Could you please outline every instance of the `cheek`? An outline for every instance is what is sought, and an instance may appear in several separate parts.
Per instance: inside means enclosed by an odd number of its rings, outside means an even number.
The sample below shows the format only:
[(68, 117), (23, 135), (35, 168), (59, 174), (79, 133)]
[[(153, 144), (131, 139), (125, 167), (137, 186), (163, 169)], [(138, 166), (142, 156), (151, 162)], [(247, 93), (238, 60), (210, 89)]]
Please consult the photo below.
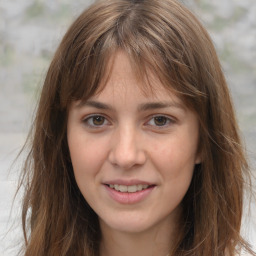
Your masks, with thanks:
[(92, 179), (97, 180), (97, 174), (100, 172), (101, 168), (105, 161), (107, 156), (107, 147), (108, 143), (104, 140), (95, 139), (94, 137), (85, 136), (85, 133), (74, 132), (70, 134), (69, 133), (68, 142), (74, 173), (78, 185), (84, 185), (81, 183), (86, 183)]
[(166, 191), (167, 197), (168, 202), (172, 201), (174, 205), (179, 204), (182, 200), (186, 193), (190, 185), (193, 176), (194, 170), (194, 153), (192, 153), (186, 149), (184, 151), (181, 146), (181, 148), (172, 147), (168, 147), (158, 152), (158, 156), (155, 165), (161, 175), (162, 179), (162, 183), (164, 187), (164, 191)]
[(80, 140), (76, 144), (74, 140), (72, 143), (69, 143), (69, 147), (73, 168), (75, 173), (78, 173), (77, 172), (86, 174), (89, 172), (93, 172), (97, 167), (100, 161), (100, 153), (101, 153), (98, 147), (97, 146), (98, 150), (96, 152), (96, 147), (92, 145), (85, 140), (85, 141)]
[(71, 158), (75, 179), (78, 186), (86, 201), (93, 195), (93, 191), (94, 185), (97, 180), (97, 174), (100, 168), (99, 165), (100, 164), (99, 157), (99, 152), (95, 153), (96, 146), (94, 147), (87, 141), (80, 137), (79, 139), (73, 138), (69, 140), (69, 147)]
[(160, 173), (161, 171), (165, 178), (172, 179), (184, 179), (190, 180), (192, 176), (195, 164), (196, 152), (197, 150), (196, 143), (187, 142), (190, 140), (179, 139), (177, 136), (175, 139), (165, 140), (165, 142), (162, 142), (157, 145), (154, 145), (154, 149), (151, 153), (152, 159), (154, 164), (157, 168)]

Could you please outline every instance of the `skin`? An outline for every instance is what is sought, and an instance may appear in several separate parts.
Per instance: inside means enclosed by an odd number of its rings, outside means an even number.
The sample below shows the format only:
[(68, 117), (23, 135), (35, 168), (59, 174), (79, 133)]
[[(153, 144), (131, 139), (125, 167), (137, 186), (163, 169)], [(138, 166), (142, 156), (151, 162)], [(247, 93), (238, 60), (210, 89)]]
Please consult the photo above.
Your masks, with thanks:
[[(81, 192), (89, 204), (99, 217), (100, 226), (102, 232), (101, 255), (107, 256), (124, 255), (166, 255), (171, 247), (171, 242), (174, 238), (180, 212), (180, 204), (191, 182), (195, 164), (200, 163), (201, 159), (198, 153), (199, 125), (196, 115), (186, 107), (177, 96), (166, 90), (156, 77), (151, 78), (154, 93), (148, 91), (148, 93), (142, 92), (143, 82), (137, 80), (126, 54), (120, 51), (115, 55), (111, 74), (104, 89), (85, 102), (73, 102), (69, 111), (67, 127), (67, 138), (76, 181)], [(116, 181), (132, 183), (140, 181), (154, 186), (143, 199), (136, 202), (121, 203), (112, 198), (109, 192), (110, 188), (105, 184)]]

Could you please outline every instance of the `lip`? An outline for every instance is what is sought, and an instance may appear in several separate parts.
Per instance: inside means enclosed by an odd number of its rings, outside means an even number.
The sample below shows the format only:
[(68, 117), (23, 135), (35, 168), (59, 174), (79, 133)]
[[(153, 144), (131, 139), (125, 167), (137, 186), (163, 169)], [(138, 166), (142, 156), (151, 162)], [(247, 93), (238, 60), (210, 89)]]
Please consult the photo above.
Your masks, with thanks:
[[(123, 204), (135, 204), (141, 202), (150, 196), (150, 195), (156, 186), (156, 185), (151, 183), (139, 180), (128, 180), (130, 181), (124, 180), (111, 180), (113, 181), (104, 182), (104, 186), (106, 190), (106, 191), (110, 197), (112, 199), (118, 203)], [(141, 184), (144, 185), (149, 185), (149, 187), (143, 190), (135, 192), (130, 193), (128, 192), (121, 192), (107, 186), (112, 184), (124, 185), (129, 186)]]
[(129, 186), (141, 184), (142, 185), (155, 185), (155, 184), (148, 182), (136, 179), (129, 180), (115, 179), (116, 180), (112, 180), (108, 181), (102, 183), (104, 184), (113, 185), (115, 184)]

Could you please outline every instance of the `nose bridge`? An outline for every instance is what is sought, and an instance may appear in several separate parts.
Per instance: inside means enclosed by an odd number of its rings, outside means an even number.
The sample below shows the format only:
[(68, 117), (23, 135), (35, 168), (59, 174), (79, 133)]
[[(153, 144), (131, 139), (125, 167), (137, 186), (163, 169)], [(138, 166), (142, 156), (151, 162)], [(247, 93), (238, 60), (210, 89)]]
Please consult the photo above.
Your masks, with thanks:
[(120, 125), (120, 126), (115, 132), (113, 136), (111, 152), (110, 153), (110, 159), (113, 164), (117, 165), (122, 168), (127, 169), (131, 168), (135, 165), (143, 164), (145, 160), (145, 155), (141, 141), (141, 137), (138, 130), (134, 125), (125, 123), (127, 124), (125, 124)]
[(119, 153), (123, 151), (128, 155), (126, 156), (132, 156), (136, 153), (137, 149), (137, 137), (135, 128), (131, 125), (122, 125), (125, 126), (121, 129), (120, 129), (118, 138), (119, 140), (117, 144), (117, 149), (120, 148), (120, 151), (118, 150)]

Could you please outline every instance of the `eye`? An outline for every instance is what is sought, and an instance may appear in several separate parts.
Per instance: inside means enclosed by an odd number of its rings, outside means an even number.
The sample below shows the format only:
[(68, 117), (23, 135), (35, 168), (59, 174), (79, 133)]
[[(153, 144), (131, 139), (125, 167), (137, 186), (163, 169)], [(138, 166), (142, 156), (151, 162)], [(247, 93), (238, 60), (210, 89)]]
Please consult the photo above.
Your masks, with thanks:
[(166, 124), (168, 120), (166, 117), (162, 116), (158, 116), (153, 118), (154, 122), (154, 124), (158, 126), (162, 126), (166, 125)]
[(108, 120), (103, 116), (101, 115), (92, 115), (94, 116), (90, 116), (83, 120), (83, 121), (87, 126), (92, 127), (99, 128), (109, 124)]
[(147, 125), (152, 126), (161, 127), (159, 128), (163, 127), (166, 127), (170, 125), (170, 124), (174, 122), (175, 121), (170, 118), (166, 116), (158, 115), (160, 116), (153, 116), (147, 123)]

